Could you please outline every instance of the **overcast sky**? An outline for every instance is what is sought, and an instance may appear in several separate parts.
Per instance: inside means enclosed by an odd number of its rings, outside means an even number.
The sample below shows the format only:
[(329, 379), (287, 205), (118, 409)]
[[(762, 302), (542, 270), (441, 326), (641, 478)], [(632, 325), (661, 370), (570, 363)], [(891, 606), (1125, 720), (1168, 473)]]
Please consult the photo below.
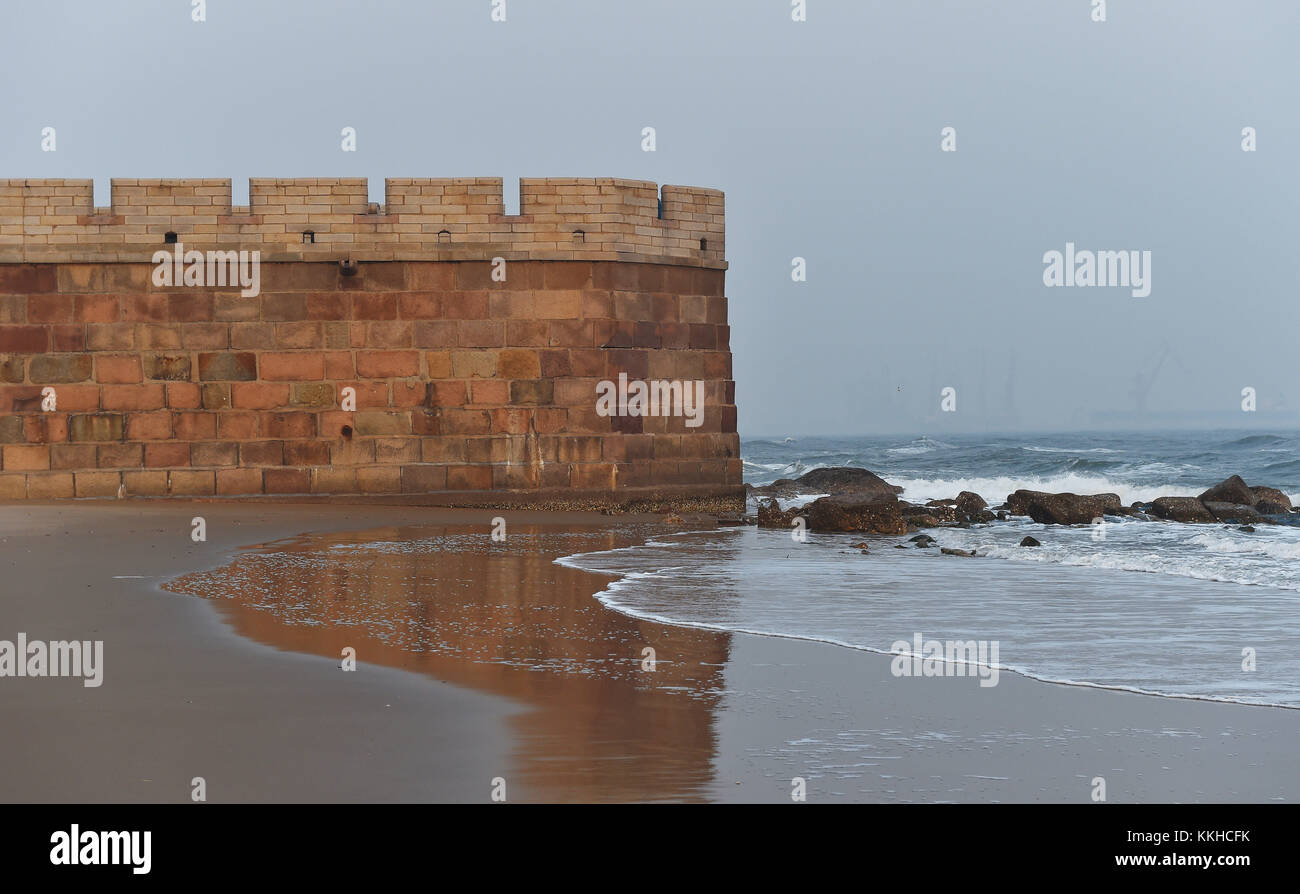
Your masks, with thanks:
[[(1300, 422), (1300, 176), (1300, 4), (1291, 0), (1110, 0), (1105, 22), (1093, 22), (1093, 0), (807, 0), (807, 22), (792, 22), (788, 0), (506, 0), (507, 22), (491, 21), (492, 0), (209, 0), (204, 24), (191, 21), (191, 0), (6, 4), (0, 74), (0, 177), (94, 177), (98, 204), (107, 204), (109, 177), (232, 177), (237, 204), (246, 201), (248, 176), (369, 176), (372, 200), (382, 201), (384, 176), (503, 176), (509, 190), (519, 176), (615, 176), (724, 189), (727, 197), (728, 290), (741, 434), (887, 433)], [(1135, 299), (1126, 288), (1046, 288), (1042, 255), (1069, 242), (1079, 249), (1151, 251), (1151, 295)], [(358, 129), (358, 152), (339, 151), (343, 126)], [(57, 152), (40, 151), (41, 128), (57, 127)], [(793, 257), (807, 258), (807, 283), (791, 282)], [(940, 151), (942, 128), (955, 127), (957, 152)], [(955, 388), (956, 412), (940, 412), (941, 388)], [(657, 128), (657, 152), (640, 149), (645, 125)], [(1257, 414), (1240, 410), (1245, 387), (1257, 390)], [(1244, 127), (1256, 128), (1258, 151), (1241, 151)]]

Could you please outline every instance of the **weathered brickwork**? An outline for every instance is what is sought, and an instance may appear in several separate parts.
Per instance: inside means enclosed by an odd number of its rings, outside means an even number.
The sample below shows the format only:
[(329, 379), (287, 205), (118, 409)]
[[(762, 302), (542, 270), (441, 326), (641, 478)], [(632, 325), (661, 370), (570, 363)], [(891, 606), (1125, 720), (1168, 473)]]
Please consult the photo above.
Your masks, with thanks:
[[(712, 190), (663, 187), (663, 216), (655, 184), (614, 180), (523, 181), (521, 215), (502, 214), (500, 180), (387, 180), (387, 204), (368, 207), (365, 180), (253, 180), (250, 209), (229, 208), (230, 181), (113, 181), (113, 207), (91, 208), (89, 181), (0, 181), (0, 500), (135, 496), (418, 495), (462, 503), (561, 498), (612, 500), (740, 497), (741, 477), (724, 280), (722, 195)], [(157, 287), (151, 259), (172, 232), (187, 250), (261, 250), (260, 294), (243, 298), (238, 287)], [(690, 428), (684, 416), (608, 416), (597, 413), (597, 384), (624, 374), (631, 380), (703, 381), (703, 424)], [(345, 388), (355, 389), (355, 410), (344, 409)]]

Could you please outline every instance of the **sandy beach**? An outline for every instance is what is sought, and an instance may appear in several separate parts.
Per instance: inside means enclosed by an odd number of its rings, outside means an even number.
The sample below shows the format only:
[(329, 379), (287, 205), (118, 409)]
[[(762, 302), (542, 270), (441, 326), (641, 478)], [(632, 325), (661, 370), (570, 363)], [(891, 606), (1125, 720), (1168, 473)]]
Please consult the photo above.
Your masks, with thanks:
[[(213, 802), (488, 802), (494, 777), (505, 779), (509, 801), (790, 801), (793, 778), (805, 778), (809, 802), (1089, 802), (1093, 777), (1105, 777), (1109, 802), (1270, 802), (1300, 797), (1300, 712), (1049, 684), (1005, 673), (996, 687), (980, 688), (972, 678), (894, 678), (886, 656), (816, 643), (666, 626), (612, 612), (591, 596), (612, 579), (554, 564), (562, 554), (636, 544), (665, 527), (660, 517), (510, 512), (507, 542), (491, 541), (491, 511), (368, 506), (128, 501), (0, 507), (0, 637), (103, 640), (103, 685), (89, 689), (73, 678), (0, 680), (0, 710), (9, 721), (0, 752), (0, 801), (177, 802), (190, 800), (192, 778), (203, 777)], [(207, 521), (207, 542), (190, 540), (192, 517)], [(342, 648), (356, 649), (358, 671), (340, 669)], [(654, 671), (644, 667), (645, 647), (654, 648)]]

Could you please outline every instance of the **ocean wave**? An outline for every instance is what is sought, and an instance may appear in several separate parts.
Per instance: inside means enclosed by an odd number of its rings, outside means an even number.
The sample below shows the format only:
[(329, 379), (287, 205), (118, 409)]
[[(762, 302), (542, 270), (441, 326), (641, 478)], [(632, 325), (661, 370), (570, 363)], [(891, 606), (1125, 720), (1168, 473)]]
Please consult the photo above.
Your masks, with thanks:
[(912, 441), (905, 445), (888, 448), (884, 452), (891, 455), (916, 455), (928, 453), (943, 449), (955, 449), (954, 445), (925, 437), (921, 437)]
[(1074, 448), (1052, 447), (1030, 445), (1020, 446), (1019, 449), (1032, 452), (1059, 454), (1116, 454), (1125, 452), (1121, 450), (1101, 447), (1093, 448)]
[(904, 487), (902, 498), (912, 502), (955, 497), (961, 490), (970, 491), (980, 495), (993, 506), (1003, 502), (1008, 495), (1019, 489), (1035, 490), (1056, 493), (1064, 492), (1080, 494), (1117, 493), (1125, 506), (1134, 502), (1147, 502), (1161, 496), (1187, 494), (1187, 488), (1173, 485), (1142, 485), (1094, 475), (1068, 473), (1057, 475), (1020, 477), (1016, 476), (930, 478), (911, 478), (885, 475), (888, 482)]

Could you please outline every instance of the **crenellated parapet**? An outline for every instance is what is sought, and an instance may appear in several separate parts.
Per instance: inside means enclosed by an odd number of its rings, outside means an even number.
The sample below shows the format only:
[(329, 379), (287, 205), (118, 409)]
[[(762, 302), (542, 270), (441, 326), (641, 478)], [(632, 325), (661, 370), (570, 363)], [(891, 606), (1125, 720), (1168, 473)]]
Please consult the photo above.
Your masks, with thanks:
[(549, 178), (520, 180), (520, 215), (505, 214), (502, 178), (390, 178), (385, 181), (385, 203), (370, 203), (366, 178), (251, 178), (248, 206), (233, 206), (230, 179), (113, 179), (109, 207), (95, 207), (92, 180), (0, 179), (0, 263), (84, 263), (147, 262), (173, 238), (189, 249), (260, 250), (264, 261), (353, 259), (359, 261), (445, 260), (571, 260), (647, 262), (711, 268), (725, 268), (724, 194), (717, 190), (613, 178)]

